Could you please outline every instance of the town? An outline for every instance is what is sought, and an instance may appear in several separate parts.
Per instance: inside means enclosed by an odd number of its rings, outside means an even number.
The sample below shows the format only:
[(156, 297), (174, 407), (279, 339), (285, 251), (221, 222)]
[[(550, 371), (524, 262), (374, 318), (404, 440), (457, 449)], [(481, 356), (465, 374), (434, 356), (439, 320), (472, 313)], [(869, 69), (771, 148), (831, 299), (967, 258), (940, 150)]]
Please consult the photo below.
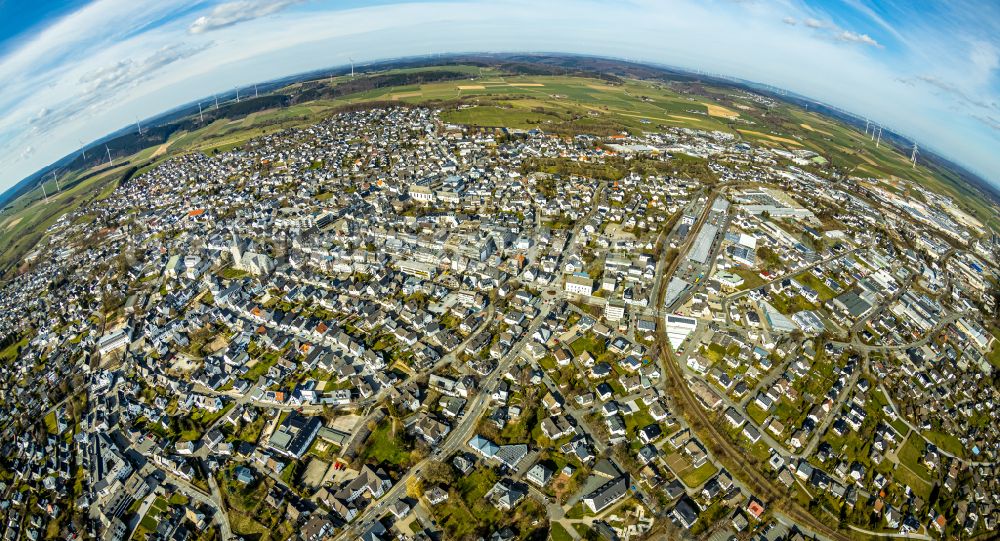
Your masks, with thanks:
[(313, 125), (261, 135), (232, 150), (181, 155), (141, 172), (101, 199), (60, 216), (0, 294), (2, 467), (0, 505), (4, 540), (407, 539), (653, 539), (657, 536), (714, 539), (847, 539), (910, 534), (916, 539), (969, 538), (995, 531), (1000, 514), (999, 350), (990, 321), (997, 317), (997, 235), (950, 198), (911, 181), (825, 173), (821, 154), (748, 143), (730, 133), (650, 126), (649, 133), (598, 136), (449, 124), (432, 108), (383, 104), (340, 113)]

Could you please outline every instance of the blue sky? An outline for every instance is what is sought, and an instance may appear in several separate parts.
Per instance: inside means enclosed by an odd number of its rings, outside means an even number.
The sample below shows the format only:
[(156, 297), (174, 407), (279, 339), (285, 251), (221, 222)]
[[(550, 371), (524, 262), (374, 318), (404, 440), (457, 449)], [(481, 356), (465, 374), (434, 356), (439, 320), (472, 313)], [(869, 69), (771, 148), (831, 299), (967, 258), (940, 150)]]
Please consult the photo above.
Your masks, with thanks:
[(457, 0), (432, 2), (295, 0), (101, 0), (47, 1), (0, 0), (0, 189), (4, 189), (56, 159), (105, 134), (178, 105), (255, 82), (324, 67), (414, 55), (454, 52), (549, 51), (615, 56), (734, 76), (786, 88), (868, 117), (952, 158), (1000, 187), (1000, 2), (959, 0), (945, 2), (849, 0), (545, 0)]

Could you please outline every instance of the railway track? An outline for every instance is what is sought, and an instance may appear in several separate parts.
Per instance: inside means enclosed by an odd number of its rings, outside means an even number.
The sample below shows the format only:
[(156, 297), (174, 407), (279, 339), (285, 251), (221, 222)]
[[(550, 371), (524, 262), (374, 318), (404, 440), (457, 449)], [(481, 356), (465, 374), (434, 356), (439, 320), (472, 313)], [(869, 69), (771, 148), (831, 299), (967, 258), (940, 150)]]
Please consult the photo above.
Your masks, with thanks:
[[(692, 429), (708, 447), (713, 456), (732, 474), (754, 491), (755, 495), (768, 504), (786, 496), (786, 491), (778, 486), (753, 466), (748, 466), (747, 452), (732, 443), (726, 435), (721, 433), (694, 396), (687, 384), (674, 354), (669, 345), (665, 327), (665, 318), (659, 316), (656, 320), (656, 342), (657, 356), (665, 367), (667, 376), (660, 384), (665, 393), (668, 389), (666, 383), (668, 379), (673, 389), (672, 395), (682, 404), (684, 415)], [(782, 506), (782, 512), (801, 526), (829, 539), (839, 541), (851, 541), (850, 536), (827, 525), (815, 517), (796, 502), (792, 501)], [(706, 208), (686, 242), (663, 274), (665, 278), (671, 276), (686, 255), (694, 238), (709, 216), (712, 201), (722, 191), (720, 187), (712, 191), (707, 199)], [(668, 280), (663, 279), (656, 296), (656, 307), (662, 306)]]

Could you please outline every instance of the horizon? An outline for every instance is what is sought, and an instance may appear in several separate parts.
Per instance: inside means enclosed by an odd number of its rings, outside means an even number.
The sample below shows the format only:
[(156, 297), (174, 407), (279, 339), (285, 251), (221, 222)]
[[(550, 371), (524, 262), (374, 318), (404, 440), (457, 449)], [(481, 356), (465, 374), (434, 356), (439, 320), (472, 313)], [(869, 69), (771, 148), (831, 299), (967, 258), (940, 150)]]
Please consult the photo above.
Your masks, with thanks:
[[(11, 86), (0, 102), (0, 164), (7, 176), (0, 178), (2, 192), (82, 147), (79, 142), (100, 140), (134, 123), (235, 88), (346, 65), (351, 57), (357, 66), (386, 60), (483, 51), (525, 54), (536, 51), (620, 59), (743, 80), (780, 88), (880, 124), (976, 174), (994, 188), (1000, 188), (1000, 103), (1000, 49), (993, 38), (1000, 27), (1000, 9), (990, 4), (969, 1), (936, 8), (914, 8), (862, 2), (789, 2), (765, 6), (755, 2), (712, 2), (715, 11), (685, 0), (665, 6), (638, 0), (622, 6), (595, 2), (552, 2), (539, 9), (517, 0), (486, 4), (470, 1), (348, 3), (245, 0), (222, 2), (175, 2), (153, 6), (133, 6), (123, 0), (68, 1), (28, 9), (20, 1), (0, 7), (0, 12), (23, 8), (0, 27), (0, 74)], [(531, 30), (556, 21), (563, 21), (544, 36)], [(615, 21), (630, 25), (634, 31), (622, 36)], [(96, 22), (113, 33), (94, 30)], [(947, 34), (961, 30), (961, 40)], [(755, 47), (735, 48), (750, 41)]]
[[(446, 66), (463, 57), (495, 57), (499, 59), (521, 55), (539, 58), (573, 57), (606, 60), (714, 79), (728, 81), (732, 84), (771, 86), (762, 83), (715, 73), (709, 73), (656, 62), (642, 62), (627, 58), (583, 54), (560, 51), (468, 51), (378, 59), (354, 65), (359, 74), (377, 73), (383, 69), (390, 69), (396, 64), (436, 65), (433, 59), (438, 58), (444, 61), (441, 65)], [(214, 98), (219, 98), (220, 103), (230, 103), (236, 98), (223, 96), (234, 93), (235, 88), (219, 94), (202, 96), (121, 126), (88, 142), (36, 170), (5, 188), (0, 188), (0, 201), (16, 190), (24, 181), (41, 174), (48, 174), (57, 168), (60, 161), (71, 159), (80, 151), (130, 132), (137, 123), (154, 122), (163, 117), (172, 115), (197, 104), (211, 104)], [(253, 82), (240, 86), (238, 90), (246, 90), (250, 87), (279, 83), (307, 81), (316, 74), (350, 71), (351, 63), (327, 66), (271, 79)], [(1000, 201), (1000, 183), (993, 183), (981, 174), (966, 168), (967, 172), (977, 176), (985, 185), (974, 187), (987, 189), (994, 200)], [(853, 116), (855, 120), (864, 120), (863, 116), (804, 95), (795, 93), (796, 99), (808, 100), (821, 106), (835, 109), (841, 113)], [(957, 163), (933, 147), (914, 140), (922, 153), (928, 151), (952, 163)], [(907, 137), (890, 126), (883, 126), (885, 132), (901, 137)], [(788, 88), (770, 87), (772, 93), (788, 92)], [(891, 145), (887, 137), (884, 144)], [(906, 149), (896, 149), (901, 152)]]

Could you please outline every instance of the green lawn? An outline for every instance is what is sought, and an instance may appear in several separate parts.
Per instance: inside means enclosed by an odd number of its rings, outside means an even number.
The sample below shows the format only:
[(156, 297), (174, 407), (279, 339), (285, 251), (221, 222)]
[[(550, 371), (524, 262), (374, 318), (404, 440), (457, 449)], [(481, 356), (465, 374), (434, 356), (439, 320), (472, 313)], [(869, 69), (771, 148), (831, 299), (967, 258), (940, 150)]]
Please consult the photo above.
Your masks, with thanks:
[(592, 356), (597, 357), (605, 352), (605, 339), (590, 333), (588, 333), (571, 343), (570, 347), (575, 355), (579, 355), (585, 351), (589, 352)]
[(554, 522), (550, 524), (549, 539), (552, 541), (572, 541), (573, 537), (560, 523)]
[(764, 421), (767, 419), (770, 414), (762, 409), (754, 403), (751, 402), (747, 404), (746, 411), (747, 415), (752, 419), (759, 425), (763, 425)]
[(960, 440), (956, 436), (939, 431), (928, 431), (922, 434), (929, 441), (933, 443), (939, 448), (944, 451), (959, 457), (964, 457), (965, 453), (965, 449)]
[(497, 127), (504, 127), (526, 129), (541, 127), (548, 123), (560, 121), (559, 117), (549, 113), (536, 112), (509, 107), (487, 106), (480, 106), (460, 110), (444, 112), (441, 116), (445, 122), (478, 126)]
[(999, 340), (992, 350), (988, 353), (987, 358), (990, 363), (996, 368), (1000, 369), (1000, 342)]
[(744, 282), (738, 289), (740, 290), (753, 289), (758, 287), (764, 284), (764, 281), (756, 270), (740, 267), (734, 267), (729, 270), (743, 278)]
[(402, 437), (403, 427), (399, 425), (394, 436), (390, 420), (385, 420), (377, 426), (375, 431), (371, 433), (360, 456), (362, 462), (373, 461), (377, 463), (387, 463), (395, 465), (402, 465), (408, 463), (410, 459), (410, 447), (403, 442)]
[(718, 472), (718, 470), (711, 462), (707, 462), (700, 467), (686, 472), (681, 478), (685, 485), (689, 487), (699, 487)]
[(810, 272), (806, 271), (798, 275), (796, 278), (802, 284), (813, 289), (818, 293), (820, 301), (825, 301), (831, 299), (836, 295), (834, 291), (822, 281)]
[(47, 414), (44, 418), (44, 422), (47, 430), (49, 434), (58, 434), (58, 428), (56, 416), (56, 412), (52, 411)]
[(8, 346), (2, 350), (0, 350), (0, 362), (6, 363), (14, 360), (17, 358), (19, 350), (28, 344), (31, 336), (25, 336), (19, 341)]
[(485, 499), (485, 495), (496, 482), (499, 477), (491, 468), (480, 468), (459, 480), (452, 488), (451, 498), (446, 502), (431, 508), (438, 522), (445, 530), (451, 539), (461, 539), (474, 534), (492, 531), (507, 517), (490, 502)]
[(241, 279), (249, 276), (249, 273), (241, 270), (236, 269), (232, 267), (226, 267), (219, 272), (219, 275), (223, 278), (232, 280)]
[(901, 465), (905, 465), (908, 469), (921, 478), (927, 481), (932, 480), (932, 475), (921, 462), (924, 445), (923, 440), (914, 434), (911, 434), (909, 438), (901, 445), (897, 454)]

